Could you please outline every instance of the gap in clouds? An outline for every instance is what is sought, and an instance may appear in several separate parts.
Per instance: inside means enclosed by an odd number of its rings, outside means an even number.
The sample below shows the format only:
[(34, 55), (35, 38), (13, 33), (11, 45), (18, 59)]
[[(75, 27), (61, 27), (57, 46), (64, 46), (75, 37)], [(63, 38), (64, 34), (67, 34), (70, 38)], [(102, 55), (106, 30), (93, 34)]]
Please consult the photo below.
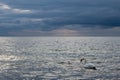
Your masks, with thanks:
[(32, 11), (31, 10), (27, 10), (23, 9), (13, 8), (6, 4), (2, 3), (0, 3), (0, 8), (2, 11), (6, 11), (14, 13), (32, 13)]

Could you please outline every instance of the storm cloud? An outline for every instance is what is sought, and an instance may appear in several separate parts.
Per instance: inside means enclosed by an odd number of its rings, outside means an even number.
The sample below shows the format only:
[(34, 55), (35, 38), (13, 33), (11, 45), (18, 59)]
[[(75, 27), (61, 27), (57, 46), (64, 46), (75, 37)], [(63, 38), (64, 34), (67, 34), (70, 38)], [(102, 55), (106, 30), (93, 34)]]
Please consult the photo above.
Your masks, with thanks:
[(61, 35), (70, 36), (120, 36), (120, 4), (119, 6), (120, 1), (118, 0), (13, 0), (0, 0), (0, 35), (3, 36), (22, 35), (20, 36), (29, 35), (51, 36), (63, 36)]

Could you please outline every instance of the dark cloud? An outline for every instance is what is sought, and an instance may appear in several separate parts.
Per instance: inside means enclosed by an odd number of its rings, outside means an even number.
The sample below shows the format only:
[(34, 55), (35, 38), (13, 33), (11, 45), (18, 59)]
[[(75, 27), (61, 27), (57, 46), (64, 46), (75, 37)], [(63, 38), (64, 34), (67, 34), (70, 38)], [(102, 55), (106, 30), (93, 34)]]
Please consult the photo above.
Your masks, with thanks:
[[(91, 35), (95, 34), (98, 35), (118, 35), (119, 32), (120, 34), (120, 4), (119, 6), (120, 1), (118, 0), (17, 0), (13, 1), (7, 0), (0, 0), (0, 16), (1, 14), (0, 21), (0, 35), (4, 35), (2, 34), (8, 35), (12, 32), (20, 32), (18, 33), (22, 35), (23, 30), (26, 35), (27, 33), (28, 32), (25, 33), (26, 30), (38, 30), (40, 31), (38, 34), (47, 35), (52, 34), (53, 32), (50, 34), (51, 31), (57, 30), (69, 29), (66, 31), (72, 30), (76, 30), (78, 34)], [(41, 31), (45, 31), (44, 34), (42, 33), (40, 33)], [(31, 33), (36, 35), (37, 33), (33, 32)], [(116, 30), (117, 27), (117, 32)]]

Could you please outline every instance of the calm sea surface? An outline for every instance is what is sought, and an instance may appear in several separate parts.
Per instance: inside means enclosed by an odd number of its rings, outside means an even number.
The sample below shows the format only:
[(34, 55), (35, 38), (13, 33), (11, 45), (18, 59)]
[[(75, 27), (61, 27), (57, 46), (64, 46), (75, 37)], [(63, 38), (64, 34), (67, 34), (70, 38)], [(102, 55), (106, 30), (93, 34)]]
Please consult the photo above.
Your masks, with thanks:
[[(120, 80), (120, 37), (0, 37), (0, 80)], [(81, 58), (86, 58), (88, 63), (92, 63), (96, 65), (97, 70), (84, 69), (83, 64), (79, 63)]]

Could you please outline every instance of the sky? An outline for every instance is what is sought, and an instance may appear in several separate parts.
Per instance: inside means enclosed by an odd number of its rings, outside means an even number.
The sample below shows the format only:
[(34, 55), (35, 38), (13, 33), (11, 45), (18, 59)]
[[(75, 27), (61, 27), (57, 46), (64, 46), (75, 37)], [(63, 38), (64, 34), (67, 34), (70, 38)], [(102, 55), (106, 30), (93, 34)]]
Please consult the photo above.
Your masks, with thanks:
[(120, 0), (0, 0), (0, 36), (120, 36)]

